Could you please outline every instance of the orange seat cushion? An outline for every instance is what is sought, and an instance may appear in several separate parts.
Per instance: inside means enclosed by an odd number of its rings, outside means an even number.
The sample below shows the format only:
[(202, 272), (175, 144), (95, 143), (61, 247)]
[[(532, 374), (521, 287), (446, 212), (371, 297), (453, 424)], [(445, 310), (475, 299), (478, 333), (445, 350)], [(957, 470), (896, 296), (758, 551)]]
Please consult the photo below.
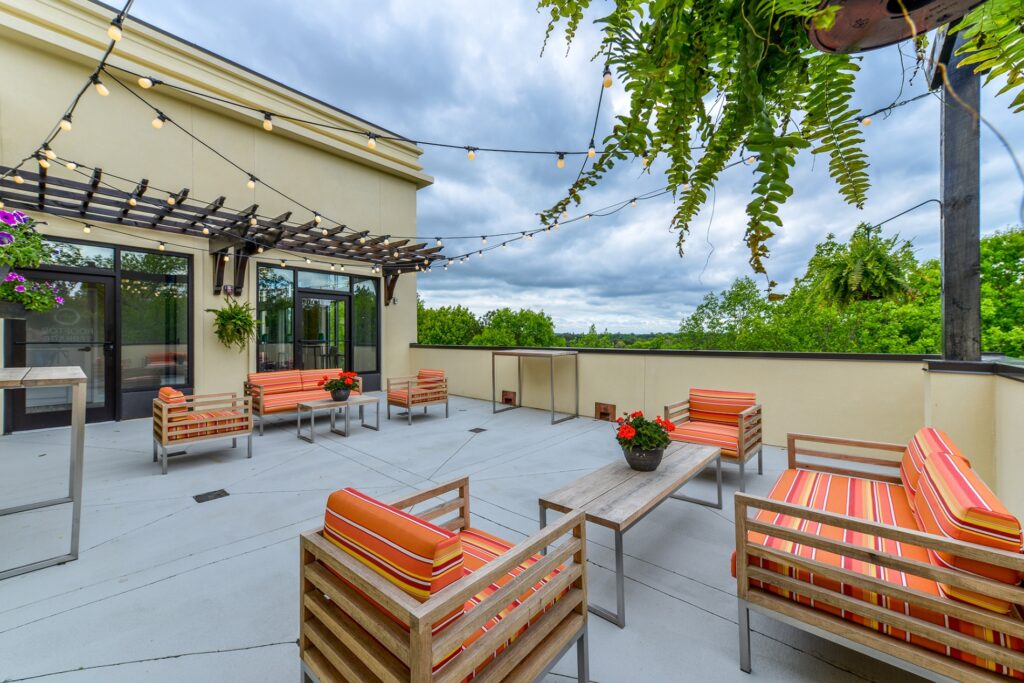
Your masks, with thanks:
[[(445, 399), (447, 395), (446, 392), (417, 387), (413, 387), (411, 391), (411, 404), (416, 405), (422, 403), (426, 403)], [(388, 391), (387, 395), (389, 403), (400, 405), (409, 405), (409, 399), (410, 391), (405, 389)]]
[(676, 423), (674, 431), (668, 433), (670, 440), (691, 443), (705, 444), (719, 447), (723, 458), (737, 459), (739, 426), (712, 422), (697, 422), (691, 421)]
[[(960, 457), (942, 452), (934, 452), (925, 459), (918, 484), (916, 513), (919, 526), (924, 531), (949, 538), (1012, 552), (1022, 552), (1021, 524), (996, 497), (989, 488)], [(937, 565), (986, 577), (1009, 584), (1018, 584), (1021, 578), (1019, 573), (1010, 569), (942, 552), (929, 551), (931, 561)], [(952, 597), (998, 612), (1007, 613), (1013, 608), (1011, 604), (946, 584), (940, 584), (946, 593)]]
[(689, 392), (689, 417), (691, 421), (702, 422), (710, 422), (735, 426), (739, 425), (739, 414), (743, 411), (756, 405), (756, 394), (747, 392), (725, 391), (693, 388)]
[(943, 431), (928, 427), (918, 430), (908, 445), (901, 460), (900, 469), (900, 474), (903, 485), (907, 490), (912, 509), (916, 507), (916, 502), (915, 498), (918, 486), (918, 481), (923, 470), (925, 459), (931, 454), (937, 452), (951, 453), (968, 462), (949, 437)]
[[(805, 470), (790, 469), (784, 472), (768, 495), (771, 499), (836, 513), (902, 528), (919, 530), (905, 490), (902, 486), (871, 480)], [(1024, 640), (1000, 633), (896, 599), (886, 597), (848, 585), (841, 586), (833, 580), (761, 558), (749, 557), (750, 564), (903, 614), (907, 614), (979, 639), (1024, 653)], [(940, 597), (944, 595), (942, 587), (932, 580), (750, 531), (749, 539), (754, 543), (867, 575), (898, 586), (902, 586)], [(815, 534), (849, 545), (857, 545), (921, 562), (929, 562), (927, 551), (923, 548), (760, 509), (754, 518), (769, 524)], [(1024, 677), (1024, 672), (1008, 671), (994, 663), (946, 647), (936, 642), (846, 610), (839, 609), (757, 580), (751, 580), (751, 584), (802, 604), (834, 615), (901, 640), (1007, 675)], [(733, 576), (737, 558), (733, 555)], [(1012, 616), (1020, 619), (1015, 609)]]

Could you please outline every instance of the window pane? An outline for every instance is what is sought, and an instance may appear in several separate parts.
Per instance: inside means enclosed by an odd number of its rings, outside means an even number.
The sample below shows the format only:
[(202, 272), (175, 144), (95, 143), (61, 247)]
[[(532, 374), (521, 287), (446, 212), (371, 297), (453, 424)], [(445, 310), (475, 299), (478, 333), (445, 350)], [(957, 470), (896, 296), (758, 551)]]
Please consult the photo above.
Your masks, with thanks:
[(75, 267), (84, 267), (110, 269), (114, 269), (114, 248), (100, 246), (76, 244), (52, 240), (45, 240), (46, 245), (52, 248), (51, 257), (43, 262), (47, 264)]
[(259, 371), (290, 369), (294, 367), (294, 349), (293, 342), (294, 328), (293, 315), (294, 307), (293, 270), (265, 267), (259, 267), (257, 289), (258, 297), (259, 339), (257, 350), (257, 367)]
[(122, 250), (121, 307), (121, 381), (123, 390), (156, 389), (162, 386), (185, 386), (188, 382), (189, 360), (188, 351), (189, 323), (188, 258)]
[(353, 302), (353, 355), (354, 371), (359, 372), (375, 372), (379, 370), (377, 363), (378, 333), (378, 302), (376, 280), (359, 280), (354, 283)]
[(345, 292), (349, 292), (349, 278), (344, 275), (340, 275), (328, 272), (303, 271), (301, 269), (298, 273), (298, 288), (306, 288)]

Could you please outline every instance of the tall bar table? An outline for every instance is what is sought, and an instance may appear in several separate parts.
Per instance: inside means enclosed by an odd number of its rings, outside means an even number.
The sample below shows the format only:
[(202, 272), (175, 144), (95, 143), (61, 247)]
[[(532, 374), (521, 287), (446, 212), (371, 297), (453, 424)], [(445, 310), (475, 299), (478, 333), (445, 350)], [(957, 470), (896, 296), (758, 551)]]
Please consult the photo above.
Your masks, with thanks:
[[(522, 358), (545, 358), (549, 360), (550, 374), (551, 424), (554, 425), (579, 416), (579, 393), (578, 352), (571, 350), (523, 349), (509, 349), (492, 351), (492, 413), (499, 413), (521, 407), (522, 397)], [(556, 357), (573, 357), (574, 365), (575, 391), (575, 412), (556, 419), (555, 400), (554, 361)], [(517, 404), (498, 409), (495, 395), (496, 391), (496, 376), (495, 361), (497, 356), (509, 356), (517, 358)]]
[(68, 553), (16, 567), (0, 572), (0, 580), (77, 559), (79, 550), (79, 540), (84, 454), (84, 433), (86, 406), (86, 389), (87, 377), (81, 368), (72, 366), (60, 367), (10, 368), (0, 368), (0, 390), (30, 388), (46, 386), (72, 386), (69, 489), (67, 496), (0, 509), (0, 517), (68, 503), (72, 503), (72, 527), (70, 549)]

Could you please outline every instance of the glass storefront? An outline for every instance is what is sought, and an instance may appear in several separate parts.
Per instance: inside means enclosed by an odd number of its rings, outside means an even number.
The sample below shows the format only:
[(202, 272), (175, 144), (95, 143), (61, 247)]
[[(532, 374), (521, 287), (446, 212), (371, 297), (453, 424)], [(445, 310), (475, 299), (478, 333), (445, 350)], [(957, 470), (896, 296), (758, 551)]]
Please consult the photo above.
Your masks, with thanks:
[(290, 369), (295, 367), (294, 356), (294, 271), (285, 269), (260, 266), (258, 270), (257, 283), (258, 296), (257, 306), (259, 327), (258, 331), (257, 366), (258, 371)]

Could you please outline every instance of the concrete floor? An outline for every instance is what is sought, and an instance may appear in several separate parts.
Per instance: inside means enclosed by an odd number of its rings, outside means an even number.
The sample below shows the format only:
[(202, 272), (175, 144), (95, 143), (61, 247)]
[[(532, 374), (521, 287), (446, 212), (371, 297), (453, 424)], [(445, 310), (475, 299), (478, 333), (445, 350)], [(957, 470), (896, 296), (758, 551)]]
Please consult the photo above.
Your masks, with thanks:
[[(474, 525), (517, 542), (537, 529), (537, 497), (620, 456), (609, 424), (582, 418), (551, 427), (548, 413), (526, 409), (493, 416), (486, 402), (454, 398), (449, 420), (437, 406), (408, 426), (404, 419), (383, 420), (381, 433), (356, 427), (349, 438), (332, 435), (321, 420), (315, 446), (296, 439), (294, 422), (287, 416), (269, 425), (263, 438), (256, 437), (252, 461), (226, 440), (188, 448), (194, 455), (173, 460), (166, 477), (150, 459), (150, 420), (88, 425), (80, 559), (0, 582), (0, 681), (87, 682), (298, 681), (297, 646), (297, 534), (320, 523), (325, 499), (335, 489), (351, 485), (384, 499), (457, 476), (470, 474)], [(670, 499), (625, 535), (627, 626), (622, 630), (591, 615), (591, 678), (602, 683), (634, 681), (801, 681), (908, 680), (909, 676), (858, 654), (753, 614), (753, 675), (738, 671), (736, 605), (728, 564), (733, 547), (731, 496), (739, 480), (735, 468), (725, 467), (726, 506), (723, 512)], [(0, 437), (0, 508), (58, 494), (66, 486), (68, 429), (54, 429)], [(58, 552), (66, 543), (70, 507), (0, 518), (0, 569)], [(590, 599), (614, 605), (612, 538), (605, 529), (589, 527)], [(782, 449), (766, 448), (765, 475), (748, 474), (748, 491), (765, 493), (785, 463)], [(547, 681), (575, 680), (575, 657), (569, 653)], [(713, 471), (688, 485), (686, 492), (706, 497), (714, 494)], [(199, 505), (191, 496), (223, 487), (231, 495)]]

